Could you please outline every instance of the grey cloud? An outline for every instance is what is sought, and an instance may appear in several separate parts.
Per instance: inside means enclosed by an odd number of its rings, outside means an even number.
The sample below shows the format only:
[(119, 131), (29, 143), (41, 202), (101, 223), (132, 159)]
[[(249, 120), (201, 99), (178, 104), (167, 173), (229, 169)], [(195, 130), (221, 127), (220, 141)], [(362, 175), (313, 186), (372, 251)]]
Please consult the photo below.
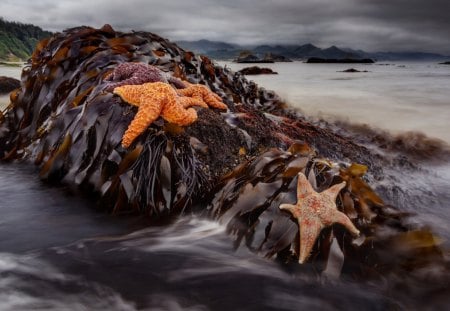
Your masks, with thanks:
[(364, 49), (371, 51), (380, 50), (417, 50), (450, 54), (450, 20), (447, 15), (450, 10), (450, 2), (446, 0), (341, 0), (240, 0), (227, 0), (174, 1), (134, 0), (125, 1), (109, 0), (80, 0), (76, 1), (62, 0), (57, 1), (43, 0), (3, 0), (0, 6), (0, 15), (7, 19), (37, 24), (45, 29), (56, 31), (79, 25), (90, 25), (98, 27), (109, 22), (114, 28), (127, 31), (132, 29), (151, 31), (172, 40), (190, 40), (203, 39), (218, 40), (243, 44), (279, 43), (300, 44), (310, 42), (323, 47), (333, 45)]

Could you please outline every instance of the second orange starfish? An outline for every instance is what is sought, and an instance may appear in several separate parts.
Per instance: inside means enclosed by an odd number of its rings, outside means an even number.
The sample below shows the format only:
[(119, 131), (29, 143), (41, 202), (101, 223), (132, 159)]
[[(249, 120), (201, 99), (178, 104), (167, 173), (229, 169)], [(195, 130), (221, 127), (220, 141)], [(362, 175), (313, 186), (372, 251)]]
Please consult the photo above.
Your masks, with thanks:
[(132, 105), (139, 107), (138, 111), (122, 138), (122, 144), (125, 148), (129, 147), (134, 140), (153, 122), (160, 116), (167, 121), (181, 126), (185, 126), (191, 124), (197, 120), (197, 112), (190, 106), (198, 106), (206, 108), (211, 107), (221, 109), (227, 109), (227, 106), (222, 102), (220, 97), (212, 92), (203, 85), (191, 85), (184, 89), (180, 90), (173, 89), (169, 84), (161, 82), (147, 83), (140, 85), (127, 85), (114, 88), (114, 93), (120, 96), (123, 100)]
[(300, 246), (299, 263), (303, 263), (307, 260), (312, 249), (322, 229), (335, 223), (341, 224), (354, 235), (359, 235), (359, 231), (345, 214), (337, 210), (335, 201), (338, 194), (345, 186), (345, 182), (337, 184), (319, 194), (314, 190), (304, 174), (299, 172), (297, 187), (297, 202), (295, 205), (289, 204), (281, 204), (279, 208), (290, 212), (294, 218), (296, 218), (299, 226), (300, 240)]

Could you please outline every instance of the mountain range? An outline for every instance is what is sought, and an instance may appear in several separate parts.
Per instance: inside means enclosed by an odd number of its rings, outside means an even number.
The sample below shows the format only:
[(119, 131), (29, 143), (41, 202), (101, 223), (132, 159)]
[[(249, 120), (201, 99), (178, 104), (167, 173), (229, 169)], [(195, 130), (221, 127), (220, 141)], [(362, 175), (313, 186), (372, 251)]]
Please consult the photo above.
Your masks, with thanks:
[[(379, 61), (386, 60), (390, 61), (399, 60), (431, 60), (435, 61), (450, 60), (450, 56), (444, 56), (440, 54), (415, 52), (381, 52), (371, 53), (360, 50), (355, 50), (348, 48), (340, 48), (333, 46), (326, 48), (320, 48), (310, 43), (301, 45), (260, 45), (256, 46), (232, 44), (227, 42), (203, 40), (196, 41), (177, 41), (176, 43), (182, 48), (220, 60), (229, 60), (237, 58), (241, 52), (245, 51), (258, 57), (262, 58), (269, 53), (280, 56), (280, 55), (293, 60), (302, 60), (312, 57), (342, 59), (343, 58), (371, 58)], [(44, 30), (37, 26), (15, 22), (9, 22), (0, 17), (0, 61), (24, 61), (30, 56), (35, 47), (36, 43), (44, 38), (52, 35), (52, 33)]]
[(258, 57), (263, 58), (266, 54), (271, 53), (275, 55), (281, 55), (293, 60), (303, 60), (312, 57), (341, 59), (344, 58), (369, 58), (381, 61), (414, 60), (421, 60), (434, 61), (450, 59), (450, 57), (435, 53), (411, 52), (366, 52), (362, 50), (355, 50), (348, 48), (340, 48), (333, 46), (326, 48), (320, 48), (310, 43), (301, 45), (268, 45), (246, 46), (217, 41), (201, 40), (196, 41), (178, 41), (176, 42), (180, 47), (198, 53), (203, 54), (211, 58), (221, 60), (227, 60), (236, 59), (242, 51), (246, 51), (253, 54)]

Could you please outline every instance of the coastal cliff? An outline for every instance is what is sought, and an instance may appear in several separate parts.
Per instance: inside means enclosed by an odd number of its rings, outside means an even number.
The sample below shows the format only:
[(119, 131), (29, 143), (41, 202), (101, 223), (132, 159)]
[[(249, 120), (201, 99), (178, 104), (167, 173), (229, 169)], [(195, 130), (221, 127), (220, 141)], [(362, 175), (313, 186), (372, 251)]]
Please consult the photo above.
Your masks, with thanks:
[(9, 61), (23, 61), (29, 58), (36, 44), (41, 40), (52, 35), (52, 33), (41, 29), (40, 27), (33, 25), (7, 21), (0, 17), (0, 60)]

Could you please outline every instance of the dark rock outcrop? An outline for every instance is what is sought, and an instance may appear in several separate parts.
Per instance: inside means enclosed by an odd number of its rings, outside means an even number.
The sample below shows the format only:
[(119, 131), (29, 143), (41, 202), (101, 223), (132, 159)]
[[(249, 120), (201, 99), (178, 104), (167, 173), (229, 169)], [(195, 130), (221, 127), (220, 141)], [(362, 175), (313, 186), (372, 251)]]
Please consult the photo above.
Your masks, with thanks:
[(350, 68), (342, 71), (340, 71), (338, 72), (352, 73), (369, 72), (366, 70), (361, 71), (354, 68)]
[(8, 77), (2, 76), (0, 76), (0, 95), (8, 94), (9, 93), (15, 89), (20, 87), (20, 81), (16, 79)]
[(234, 61), (238, 63), (264, 63), (285, 62), (293, 62), (290, 59), (280, 54), (270, 53), (272, 52), (266, 53), (265, 52), (264, 57), (261, 58), (257, 56), (250, 51), (243, 51), (239, 53), (239, 55)]
[(272, 69), (263, 67), (263, 68), (257, 66), (254, 66), (250, 67), (246, 67), (238, 71), (244, 75), (252, 75), (269, 74), (277, 74), (277, 72), (274, 72)]
[(292, 62), (292, 60), (287, 57), (284, 56), (284, 55), (268, 52), (270, 53), (266, 53), (264, 57), (264, 60), (267, 60), (275, 62)]
[(239, 54), (239, 55), (234, 61), (234, 62), (241, 63), (274, 63), (274, 60), (272, 59), (261, 59), (249, 51), (244, 51)]

